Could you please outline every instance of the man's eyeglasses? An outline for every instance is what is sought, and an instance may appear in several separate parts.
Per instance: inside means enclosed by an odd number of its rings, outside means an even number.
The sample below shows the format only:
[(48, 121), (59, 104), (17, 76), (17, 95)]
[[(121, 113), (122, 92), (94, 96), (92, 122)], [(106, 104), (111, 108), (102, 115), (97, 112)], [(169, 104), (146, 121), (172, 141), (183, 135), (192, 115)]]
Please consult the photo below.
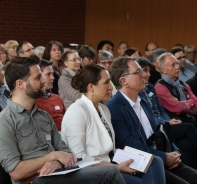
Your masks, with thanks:
[(186, 54), (191, 55), (192, 54), (196, 54), (196, 51), (192, 51), (194, 52), (186, 52)]
[(187, 57), (183, 56), (181, 56), (176, 59), (178, 60), (185, 59)]
[(30, 48), (25, 51), (22, 52), (31, 52), (29, 51), (34, 50), (34, 48)]
[(75, 58), (71, 60), (67, 60), (67, 61), (76, 62), (81, 62), (83, 60), (80, 58)]
[(108, 65), (106, 64), (110, 65), (114, 62), (112, 61), (100, 61), (102, 62), (98, 62), (103, 65)]
[(143, 76), (144, 72), (144, 70), (142, 68), (138, 70), (138, 71), (127, 74), (126, 73), (123, 77), (125, 76), (134, 74), (135, 75)]
[(94, 60), (93, 58), (89, 57), (86, 56), (87, 59), (91, 62), (95, 61)]

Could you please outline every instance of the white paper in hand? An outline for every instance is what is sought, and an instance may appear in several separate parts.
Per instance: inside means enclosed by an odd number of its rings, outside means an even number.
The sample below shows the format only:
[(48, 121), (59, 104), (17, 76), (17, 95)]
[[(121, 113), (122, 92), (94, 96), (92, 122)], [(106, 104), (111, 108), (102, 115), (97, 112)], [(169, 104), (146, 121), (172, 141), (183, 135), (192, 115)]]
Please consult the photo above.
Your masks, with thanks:
[(113, 159), (113, 161), (119, 164), (126, 161), (130, 159), (131, 159), (135, 160), (130, 164), (130, 168), (140, 171), (141, 168), (145, 159), (145, 156), (143, 155), (141, 155), (129, 152), (124, 150), (118, 149), (117, 149)]

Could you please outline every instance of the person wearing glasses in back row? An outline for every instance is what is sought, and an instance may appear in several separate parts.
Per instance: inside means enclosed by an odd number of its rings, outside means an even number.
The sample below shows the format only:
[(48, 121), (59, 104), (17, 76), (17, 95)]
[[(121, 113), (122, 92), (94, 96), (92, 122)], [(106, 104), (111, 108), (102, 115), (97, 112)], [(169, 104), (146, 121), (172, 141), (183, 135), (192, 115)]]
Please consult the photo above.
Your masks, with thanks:
[(77, 72), (80, 68), (80, 65), (82, 60), (79, 56), (77, 51), (75, 50), (70, 50), (72, 51), (68, 51), (63, 54), (62, 59), (66, 67), (62, 69), (62, 73), (58, 81), (59, 93), (59, 94), (63, 101), (66, 108), (67, 108), (78, 99), (81, 97), (81, 93), (77, 90), (76, 90), (71, 86), (71, 82), (72, 78)]
[(29, 57), (35, 54), (34, 48), (31, 43), (30, 43), (27, 41), (23, 41), (23, 42), (19, 44), (16, 50), (17, 56), (22, 57)]
[(184, 82), (185, 82), (194, 76), (194, 75), (196, 71), (195, 67), (193, 67), (195, 66), (191, 64), (187, 62), (186, 63), (185, 56), (185, 55), (181, 49), (177, 48), (178, 49), (172, 49), (171, 52), (176, 58), (179, 64), (180, 68), (180, 74), (179, 79)]
[[(110, 69), (110, 67), (113, 62), (113, 54), (111, 52), (105, 50), (101, 51), (98, 55), (98, 65), (102, 66), (103, 67), (107, 70), (109, 71)], [(116, 94), (117, 90), (111, 81), (112, 89), (113, 87), (112, 92), (112, 96)]]
[(110, 67), (113, 62), (113, 54), (111, 52), (104, 50), (102, 51), (98, 54), (98, 63), (97, 61), (98, 65), (99, 65), (103, 67), (107, 70), (109, 71)]
[(196, 60), (195, 62), (196, 56), (196, 47), (193, 45), (188, 45), (184, 47), (184, 51), (186, 55), (186, 59), (190, 61), (191, 63), (195, 64)]

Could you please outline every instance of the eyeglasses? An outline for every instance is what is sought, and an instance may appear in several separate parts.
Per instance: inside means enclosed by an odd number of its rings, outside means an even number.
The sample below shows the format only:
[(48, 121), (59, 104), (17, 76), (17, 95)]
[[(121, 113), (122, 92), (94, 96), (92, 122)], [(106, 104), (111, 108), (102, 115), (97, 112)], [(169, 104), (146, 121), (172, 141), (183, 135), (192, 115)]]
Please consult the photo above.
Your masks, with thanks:
[(147, 50), (150, 51), (154, 51), (158, 49), (159, 48), (155, 48), (151, 50)]
[(0, 52), (0, 55), (6, 54), (7, 53)]
[(67, 60), (67, 61), (76, 62), (81, 62), (83, 60), (80, 58), (75, 58), (71, 60)]
[(103, 65), (108, 65), (106, 64), (110, 65), (114, 62), (112, 61), (101, 61), (103, 62), (98, 62)]
[(22, 52), (31, 52), (29, 51), (34, 50), (34, 48), (30, 48), (25, 51)]
[(186, 52), (186, 54), (191, 55), (192, 54), (196, 54), (196, 51), (192, 51), (194, 52)]
[(132, 73), (126, 74), (122, 77), (124, 77), (125, 76), (134, 74), (135, 75), (143, 76), (144, 72), (144, 70), (142, 68), (137, 71)]
[(183, 56), (181, 56), (176, 59), (178, 60), (185, 59), (187, 57)]

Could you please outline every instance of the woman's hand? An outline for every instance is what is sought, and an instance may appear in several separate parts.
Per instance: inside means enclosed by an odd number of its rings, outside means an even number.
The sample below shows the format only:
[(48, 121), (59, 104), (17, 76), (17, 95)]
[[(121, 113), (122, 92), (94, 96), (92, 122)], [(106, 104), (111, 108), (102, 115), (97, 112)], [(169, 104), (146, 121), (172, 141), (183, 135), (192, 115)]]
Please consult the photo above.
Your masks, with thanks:
[(135, 160), (129, 159), (131, 160), (128, 160), (117, 165), (118, 169), (122, 172), (127, 173), (133, 175), (134, 175), (138, 172), (135, 170), (130, 168), (129, 165)]

